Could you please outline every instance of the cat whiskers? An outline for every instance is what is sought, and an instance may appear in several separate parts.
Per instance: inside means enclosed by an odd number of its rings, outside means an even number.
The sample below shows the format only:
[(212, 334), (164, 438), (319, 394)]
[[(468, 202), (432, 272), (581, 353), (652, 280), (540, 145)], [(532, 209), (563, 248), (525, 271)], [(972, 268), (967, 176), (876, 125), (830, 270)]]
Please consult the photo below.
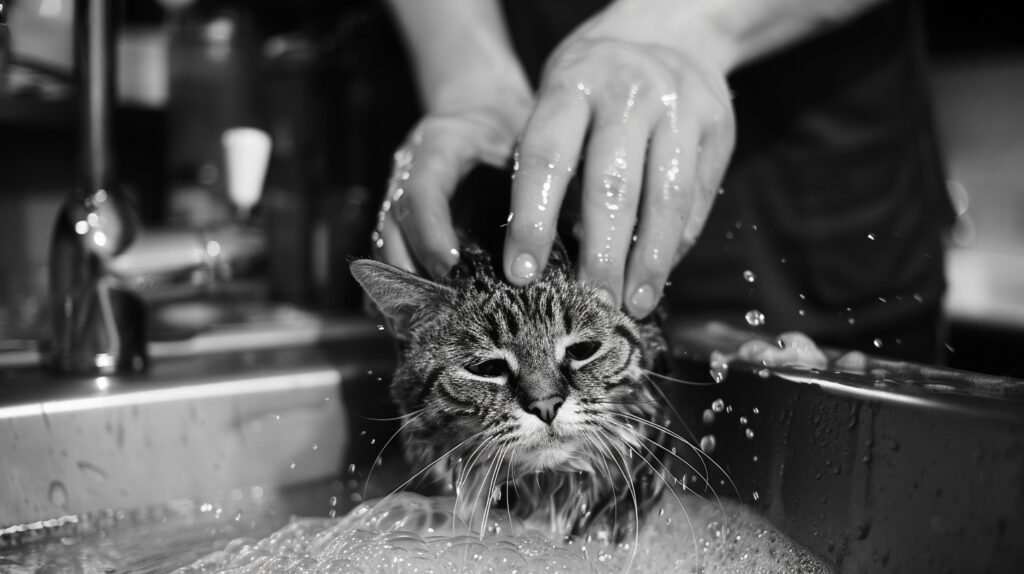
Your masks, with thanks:
[(435, 460), (427, 464), (399, 486), (394, 489), (387, 495), (379, 500), (371, 510), (376, 511), (378, 507), (400, 491), (408, 487), (411, 483), (440, 462), (447, 459), (447, 457), (470, 441), (475, 440), (486, 431), (481, 431), (470, 436), (462, 441), (440, 456), (435, 458)]
[(514, 529), (514, 521), (511, 510), (511, 497), (509, 494), (510, 487), (515, 490), (517, 497), (519, 496), (518, 487), (515, 482), (516, 475), (512, 472), (515, 462), (515, 455), (519, 445), (514, 442), (509, 451), (509, 460), (506, 466), (505, 493), (506, 510), (508, 515), (510, 533), (514, 538), (516, 535)]
[[(406, 415), (402, 415), (396, 419), (400, 421), (403, 417), (408, 419), (386, 440), (366, 475), (367, 477), (364, 483), (363, 498), (365, 501), (371, 477), (375, 468), (381, 464), (383, 455), (388, 446), (398, 437), (402, 430), (412, 424), (423, 415), (426, 409), (424, 408), (412, 412)], [(382, 420), (397, 420), (395, 419), (379, 419)]]
[(371, 417), (359, 415), (359, 418), (366, 420), (377, 422), (387, 422), (398, 421), (418, 415), (424, 412), (426, 409), (425, 407), (410, 412), (393, 417)]
[(499, 445), (495, 459), (492, 463), (493, 473), (489, 469), (487, 473), (491, 476), (487, 490), (484, 494), (485, 498), (483, 514), (480, 530), (480, 538), (482, 539), (487, 528), (487, 522), (490, 510), (495, 497), (495, 493), (497, 486), (497, 480), (505, 454), (509, 447), (506, 445)]
[[(621, 412), (616, 414), (625, 418), (659, 431), (689, 447), (701, 460), (705, 460), (709, 462), (723, 474), (729, 482), (738, 498), (740, 498), (739, 490), (726, 471), (711, 457), (701, 449), (677, 433), (662, 425), (628, 413)], [(696, 472), (696, 469), (677, 454), (658, 442), (650, 439), (649, 441), (668, 452), (678, 460)], [(707, 476), (701, 476), (709, 488), (714, 494), (714, 489)], [(648, 438), (639, 433), (642, 438)], [(716, 499), (718, 498), (717, 492), (715, 493)]]
[[(503, 443), (503, 437), (489, 437), (474, 448), (458, 469), (455, 479), (456, 491), (455, 509), (457, 514), (462, 514), (461, 509), (463, 505), (462, 497), (464, 493), (471, 497), (470, 513), (466, 520), (467, 524), (471, 525), (479, 507), (480, 498), (486, 494), (483, 503), (483, 513), (485, 522), (490, 505), (490, 500), (493, 487), (485, 492), (489, 482), (492, 482), (491, 475), (496, 475), (500, 470), (500, 461), (498, 456), (507, 445)], [(490, 463), (482, 475), (477, 475), (475, 471), (479, 463), (484, 464), (482, 454), (497, 443), (499, 448), (491, 451), (489, 459)], [(466, 483), (472, 479), (474, 483), (467, 490)], [(485, 530), (481, 529), (480, 536), (484, 535)], [(471, 494), (475, 487), (475, 495)]]
[(690, 386), (714, 386), (718, 384), (713, 381), (708, 382), (700, 381), (690, 381), (673, 377), (650, 370), (642, 370), (642, 374), (650, 380), (652, 376), (657, 378), (660, 380)]
[[(603, 444), (607, 447), (609, 455), (613, 463), (618, 467), (620, 472), (625, 480), (633, 503), (634, 511), (634, 543), (624, 573), (629, 571), (638, 550), (639, 542), (640, 518), (639, 505), (635, 488), (631, 474), (626, 470), (629, 466), (628, 462), (625, 458), (625, 454), (617, 450), (612, 446), (598, 433), (593, 433), (593, 437), (601, 444)], [(619, 458), (615, 458), (615, 454), (619, 454)]]
[[(641, 442), (639, 442), (640, 447), (651, 457), (649, 458), (634, 450), (634, 451), (669, 490), (683, 514), (690, 529), (693, 542), (695, 555), (699, 555), (699, 546), (693, 524), (684, 505), (675, 490), (674, 485), (669, 483), (666, 477), (671, 477), (676, 485), (681, 481), (673, 475), (667, 464), (649, 447)], [(615, 420), (606, 421), (620, 427), (629, 432), (635, 434), (641, 439), (662, 447), (659, 442), (638, 432), (635, 428)], [(649, 461), (654, 460), (661, 468), (661, 472)], [(672, 455), (678, 457), (675, 453), (668, 451)], [(684, 492), (687, 486), (683, 482)], [(699, 494), (693, 494), (703, 499)], [(720, 508), (722, 502), (719, 500)], [(606, 430), (611, 431), (606, 426)]]

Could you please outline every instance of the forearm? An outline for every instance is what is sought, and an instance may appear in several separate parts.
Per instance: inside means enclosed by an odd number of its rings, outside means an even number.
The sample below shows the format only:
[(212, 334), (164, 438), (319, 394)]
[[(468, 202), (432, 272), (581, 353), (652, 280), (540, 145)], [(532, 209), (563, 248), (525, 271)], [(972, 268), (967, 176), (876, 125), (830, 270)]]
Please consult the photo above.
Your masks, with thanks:
[(529, 98), (529, 84), (511, 46), (499, 4), (496, 0), (387, 0), (402, 32), (415, 68), (418, 87), (422, 101), (428, 111), (446, 111), (467, 104), (467, 100), (477, 99), (499, 93), (506, 97)]
[(770, 54), (791, 44), (832, 28), (854, 17), (883, 0), (692, 0), (685, 2), (678, 0), (618, 0), (609, 7), (609, 18), (602, 18), (590, 32), (625, 40), (660, 44), (672, 47), (696, 48), (709, 53), (710, 59), (718, 63), (723, 70), (730, 71)]

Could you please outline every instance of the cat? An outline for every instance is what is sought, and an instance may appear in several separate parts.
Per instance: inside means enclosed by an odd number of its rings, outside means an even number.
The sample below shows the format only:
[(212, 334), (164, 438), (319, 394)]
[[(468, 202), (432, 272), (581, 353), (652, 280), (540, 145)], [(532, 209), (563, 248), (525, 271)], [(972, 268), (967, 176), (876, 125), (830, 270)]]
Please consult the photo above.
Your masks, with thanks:
[(438, 283), (377, 261), (364, 259), (351, 262), (352, 274), (387, 319), (399, 345), (400, 360), (389, 389), (403, 417), (402, 435), (406, 457), (417, 468), (454, 487), (457, 513), (470, 521), (475, 514), (484, 525), (491, 506), (545, 525), (559, 537), (593, 536), (617, 542), (635, 533), (667, 485), (666, 404), (656, 393), (646, 373), (663, 369), (667, 361), (666, 344), (656, 321), (638, 322), (597, 295), (596, 289), (575, 280), (570, 257), (558, 242), (540, 279), (519, 289), (498, 278), (488, 253), (475, 245), (463, 246), (458, 264)]

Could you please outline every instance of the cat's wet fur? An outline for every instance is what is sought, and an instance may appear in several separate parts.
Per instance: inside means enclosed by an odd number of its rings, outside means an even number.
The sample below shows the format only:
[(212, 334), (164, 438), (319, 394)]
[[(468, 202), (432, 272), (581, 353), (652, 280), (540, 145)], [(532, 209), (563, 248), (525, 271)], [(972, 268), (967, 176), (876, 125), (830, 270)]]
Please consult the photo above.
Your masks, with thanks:
[(478, 525), (486, 522), (487, 511), (504, 512), (548, 526), (558, 536), (591, 535), (617, 541), (635, 533), (637, 524), (657, 501), (665, 487), (667, 450), (660, 426), (668, 421), (665, 402), (654, 390), (644, 372), (662, 370), (666, 345), (656, 322), (638, 322), (600, 298), (594, 288), (576, 281), (570, 259), (559, 243), (540, 279), (522, 288), (512, 286), (499, 277), (487, 252), (475, 246), (463, 247), (459, 262), (441, 282), (434, 282), (380, 262), (359, 259), (350, 266), (355, 277), (387, 318), (400, 344), (400, 361), (391, 384), (391, 394), (404, 417), (401, 432), (406, 456), (417, 471), (428, 467), (438, 483), (456, 491), (458, 513)]

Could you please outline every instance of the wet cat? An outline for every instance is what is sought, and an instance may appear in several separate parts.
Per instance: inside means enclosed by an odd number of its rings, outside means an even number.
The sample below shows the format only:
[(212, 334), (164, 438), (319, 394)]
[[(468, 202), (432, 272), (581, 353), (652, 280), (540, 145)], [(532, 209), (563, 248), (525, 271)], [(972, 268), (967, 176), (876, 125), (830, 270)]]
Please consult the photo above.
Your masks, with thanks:
[(633, 533), (666, 486), (666, 404), (646, 375), (664, 361), (665, 343), (655, 322), (639, 323), (597, 296), (595, 288), (576, 282), (567, 252), (558, 244), (541, 278), (525, 287), (516, 288), (498, 278), (488, 254), (477, 247), (463, 247), (459, 264), (439, 283), (379, 262), (359, 259), (350, 265), (354, 276), (390, 322), (402, 354), (391, 384), (391, 394), (403, 416), (402, 436), (408, 460), (456, 490), (456, 511), (467, 520), (485, 523), (491, 506), (526, 520), (541, 521), (559, 536), (591, 535), (617, 541)]

